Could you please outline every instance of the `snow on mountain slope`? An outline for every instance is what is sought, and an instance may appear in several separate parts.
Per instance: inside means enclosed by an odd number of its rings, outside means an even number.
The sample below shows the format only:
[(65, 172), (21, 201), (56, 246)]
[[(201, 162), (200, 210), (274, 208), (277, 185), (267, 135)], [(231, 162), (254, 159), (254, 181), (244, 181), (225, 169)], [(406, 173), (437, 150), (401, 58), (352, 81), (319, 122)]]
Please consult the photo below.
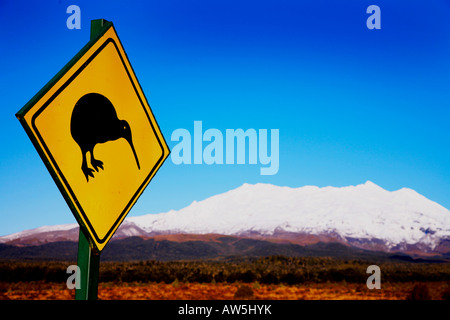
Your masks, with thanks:
[[(176, 233), (240, 235), (256, 234), (264, 236), (271, 236), (285, 232), (314, 235), (330, 235), (352, 245), (373, 248), (373, 243), (382, 243), (384, 248), (400, 248), (405, 245), (419, 245), (420, 250), (433, 250), (443, 240), (450, 240), (450, 211), (410, 189), (406, 188), (390, 192), (369, 181), (362, 185), (343, 187), (326, 187), (306, 186), (297, 188), (283, 187), (267, 184), (245, 184), (235, 189), (192, 204), (180, 210), (127, 218), (115, 234), (114, 238), (164, 233)], [(63, 238), (67, 234), (67, 240), (77, 240), (77, 224), (55, 226), (47, 226), (31, 230), (27, 230), (0, 238), (0, 243), (17, 243), (36, 244)]]
[[(29, 242), (37, 241), (39, 244), (42, 238), (47, 238), (43, 241), (47, 240), (49, 243), (52, 239), (59, 238), (63, 238), (63, 240), (67, 240), (72, 238), (67, 236), (69, 233), (72, 234), (74, 229), (78, 229), (78, 224), (62, 224), (64, 225), (44, 226), (18, 232), (8, 235), (0, 237), (0, 243), (9, 243), (20, 242), (27, 238)], [(73, 238), (77, 240), (77, 237)]]
[(412, 244), (421, 243), (431, 248), (438, 244), (440, 239), (450, 237), (450, 211), (410, 189), (405, 188), (390, 192), (369, 181), (364, 184), (346, 187), (323, 187), (308, 186), (297, 188), (281, 187), (268, 184), (244, 185), (228, 192), (214, 196), (199, 202), (194, 202), (184, 209), (158, 214), (151, 214), (138, 217), (129, 217), (128, 221), (133, 222), (148, 232), (165, 232), (237, 234), (255, 232), (265, 235), (270, 235), (277, 231), (313, 234), (334, 233), (344, 238), (373, 239), (382, 239), (389, 248), (400, 243)]
[[(33, 229), (23, 231), (0, 237), (0, 243), (5, 243), (15, 245), (17, 244), (22, 245), (38, 245), (50, 242), (61, 241), (78, 241), (79, 233), (79, 228), (78, 224), (74, 223), (73, 224), (69, 224), (49, 226), (45, 226)], [(117, 230), (113, 237), (115, 239), (119, 239), (134, 236), (144, 236), (148, 233), (134, 223), (125, 220)]]

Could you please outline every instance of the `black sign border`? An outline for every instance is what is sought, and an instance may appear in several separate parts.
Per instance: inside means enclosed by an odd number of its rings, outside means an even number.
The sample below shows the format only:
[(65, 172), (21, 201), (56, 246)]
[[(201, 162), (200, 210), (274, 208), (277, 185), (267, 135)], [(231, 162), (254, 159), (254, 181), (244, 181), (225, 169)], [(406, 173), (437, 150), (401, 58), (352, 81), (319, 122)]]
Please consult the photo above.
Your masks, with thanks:
[[(137, 84), (140, 88), (139, 82), (135, 83), (132, 78), (129, 70), (114, 38), (107, 38), (104, 42), (86, 61), (39, 109), (32, 117), (31, 123), (36, 135), (47, 154), (47, 157), (39, 152), (40, 148), (37, 148), (40, 155), (57, 184), (62, 183), (66, 190), (59, 188), (81, 227), (83, 227), (83, 221), (78, 220), (78, 215), (81, 215), (86, 223), (89, 230), (94, 237), (98, 244), (103, 244), (107, 240), (119, 224), (131, 209), (132, 206), (148, 184), (156, 170), (158, 169), (167, 156), (161, 140), (157, 133), (148, 111), (152, 112), (149, 105), (149, 111), (143, 102), (142, 98), (137, 89)], [(151, 126), (162, 152), (161, 156), (143, 182), (134, 194), (112, 226), (102, 239), (98, 236), (89, 219), (59, 167), (53, 156), (36, 126), (35, 122), (37, 118), (45, 109), (89, 64), (109, 43), (113, 44), (118, 54), (130, 80), (143, 109)], [(84, 55), (110, 28), (113, 28), (115, 34), (126, 57), (126, 54), (123, 48), (112, 24), (93, 42), (91, 42), (69, 62), (70, 66), (66, 71), (67, 65), (57, 76), (56, 80), (52, 79), (36, 96), (41, 97), (47, 93), (49, 89), (61, 79)], [(37, 97), (34, 97), (16, 116), (22, 121), (24, 115), (35, 103)], [(28, 134), (31, 138), (31, 132), (25, 127)], [(50, 160), (53, 166), (49, 166), (47, 158)], [(66, 189), (72, 198), (67, 196)], [(51, 173), (56, 170), (57, 175)], [(126, 59), (131, 66), (127, 56)], [(159, 127), (155, 119), (155, 124)], [(30, 105), (31, 101), (34, 104)], [(32, 138), (33, 143), (36, 144)]]

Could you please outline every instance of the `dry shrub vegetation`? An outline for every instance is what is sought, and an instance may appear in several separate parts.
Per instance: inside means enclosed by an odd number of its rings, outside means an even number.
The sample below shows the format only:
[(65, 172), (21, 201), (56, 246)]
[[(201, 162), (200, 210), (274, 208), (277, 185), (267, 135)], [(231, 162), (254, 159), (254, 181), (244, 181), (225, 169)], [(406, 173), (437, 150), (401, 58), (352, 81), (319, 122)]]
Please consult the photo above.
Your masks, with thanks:
[[(297, 258), (277, 256), (263, 258), (222, 261), (175, 261), (171, 262), (149, 261), (127, 262), (101, 262), (97, 298), (105, 300), (173, 300), (177, 299), (190, 300), (252, 299), (257, 300), (329, 300), (358, 299), (409, 300), (432, 300), (450, 299), (450, 263), (434, 263), (386, 262), (378, 263), (381, 269), (381, 290), (369, 290), (366, 285), (367, 276), (366, 269), (371, 263), (359, 260), (343, 260), (327, 258)], [(0, 299), (66, 299), (70, 300), (74, 298), (74, 290), (67, 289), (66, 282), (68, 275), (66, 271), (67, 267), (75, 262), (0, 261)]]

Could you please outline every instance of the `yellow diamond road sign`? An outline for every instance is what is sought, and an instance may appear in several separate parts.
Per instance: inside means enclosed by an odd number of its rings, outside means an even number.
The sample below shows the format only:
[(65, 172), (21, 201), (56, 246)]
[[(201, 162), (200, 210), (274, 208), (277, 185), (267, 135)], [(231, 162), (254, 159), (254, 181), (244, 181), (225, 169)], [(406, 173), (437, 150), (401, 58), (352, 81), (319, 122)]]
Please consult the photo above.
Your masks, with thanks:
[(94, 247), (100, 252), (112, 236), (136, 201), (167, 157), (170, 152), (113, 26), (110, 22), (97, 37), (91, 41), (25, 106), (19, 111), (17, 115), (67, 202), (78, 222)]

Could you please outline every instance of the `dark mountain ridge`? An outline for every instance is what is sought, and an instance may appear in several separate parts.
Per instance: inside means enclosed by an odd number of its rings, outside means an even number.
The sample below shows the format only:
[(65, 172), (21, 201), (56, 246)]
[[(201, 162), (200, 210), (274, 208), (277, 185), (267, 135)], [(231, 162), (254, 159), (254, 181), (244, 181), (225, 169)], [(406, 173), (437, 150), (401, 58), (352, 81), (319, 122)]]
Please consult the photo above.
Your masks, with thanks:
[[(390, 253), (361, 249), (334, 242), (327, 243), (323, 242), (307, 245), (302, 245), (291, 243), (280, 243), (264, 240), (240, 237), (217, 235), (207, 235), (203, 238), (198, 236), (191, 240), (187, 234), (183, 240), (183, 237), (168, 239), (164, 237), (145, 238), (141, 237), (129, 237), (112, 241), (104, 249), (101, 254), (102, 261), (134, 261), (153, 260), (166, 261), (189, 260), (223, 260), (250, 257), (263, 257), (277, 255), (291, 257), (329, 257), (345, 259), (362, 259), (372, 261), (378, 261), (395, 260), (413, 262), (450, 262), (450, 257), (442, 256), (423, 257), (398, 253)], [(78, 244), (73, 241), (59, 241), (33, 246), (18, 246), (6, 244), (0, 244), (0, 259), (29, 260), (49, 260), (76, 261)]]

